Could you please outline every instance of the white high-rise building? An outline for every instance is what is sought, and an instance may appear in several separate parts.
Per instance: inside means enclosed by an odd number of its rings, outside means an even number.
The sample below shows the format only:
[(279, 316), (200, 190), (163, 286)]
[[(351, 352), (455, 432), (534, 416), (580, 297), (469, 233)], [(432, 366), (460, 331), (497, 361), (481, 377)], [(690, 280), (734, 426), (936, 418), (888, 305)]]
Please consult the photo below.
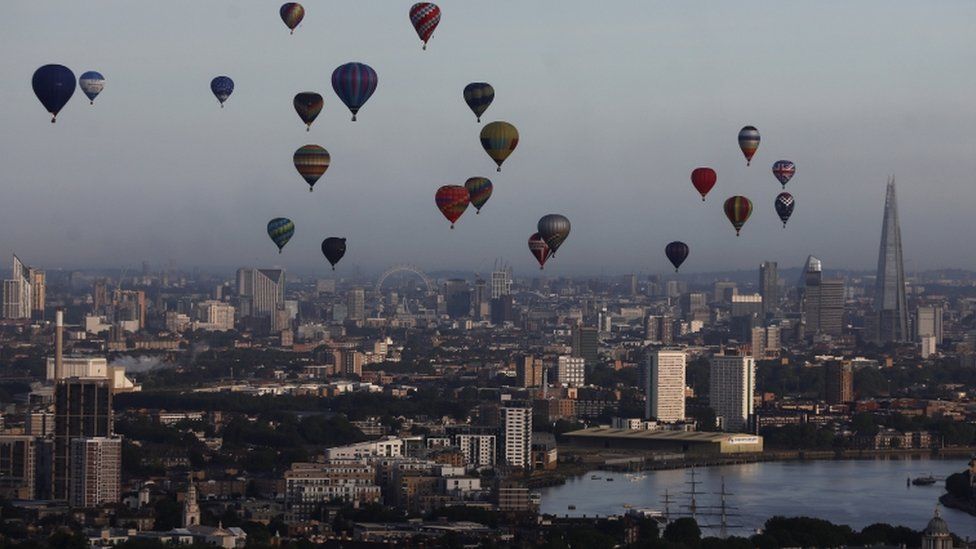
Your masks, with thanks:
[(276, 332), (283, 328), (279, 325), (277, 312), (284, 306), (285, 274), (284, 269), (264, 269), (242, 268), (237, 271), (238, 293), (241, 299), (242, 317), (253, 317), (270, 318), (272, 332)]
[(518, 406), (513, 403), (506, 403), (507, 405), (499, 409), (502, 444), (501, 460), (505, 466), (528, 468), (532, 465), (531, 447), (532, 441), (532, 408)]
[(491, 272), (491, 298), (496, 299), (504, 295), (510, 295), (512, 282), (510, 272), (507, 270), (500, 270)]
[(209, 331), (228, 331), (234, 329), (235, 315), (235, 308), (231, 305), (220, 301), (212, 300), (207, 300), (196, 304), (195, 309), (195, 321), (194, 328)]
[(32, 287), (30, 279), (30, 270), (14, 254), (11, 271), (11, 278), (3, 281), (3, 318), (10, 319), (30, 319), (33, 302), (32, 295)]
[(75, 508), (92, 508), (107, 503), (115, 503), (119, 501), (121, 478), (121, 439), (116, 437), (80, 437), (71, 440), (69, 503)]
[(721, 429), (727, 431), (743, 431), (748, 429), (754, 415), (755, 363), (752, 356), (727, 356), (722, 355), (712, 357), (710, 364), (710, 403)]
[(941, 307), (937, 306), (920, 306), (916, 309), (915, 322), (916, 340), (921, 341), (925, 336), (933, 336), (936, 345), (941, 345), (943, 341), (943, 311)]
[(677, 422), (685, 419), (685, 391), (686, 369), (686, 352), (676, 350), (659, 350), (649, 354), (647, 359), (646, 392), (646, 408), (645, 413), (646, 419), (655, 419), (660, 422)]
[(496, 462), (496, 436), (492, 434), (463, 433), (455, 436), (455, 444), (461, 451), (468, 465), (479, 467), (493, 467)]
[(557, 384), (569, 387), (580, 387), (585, 385), (585, 359), (581, 357), (559, 356), (557, 366)]

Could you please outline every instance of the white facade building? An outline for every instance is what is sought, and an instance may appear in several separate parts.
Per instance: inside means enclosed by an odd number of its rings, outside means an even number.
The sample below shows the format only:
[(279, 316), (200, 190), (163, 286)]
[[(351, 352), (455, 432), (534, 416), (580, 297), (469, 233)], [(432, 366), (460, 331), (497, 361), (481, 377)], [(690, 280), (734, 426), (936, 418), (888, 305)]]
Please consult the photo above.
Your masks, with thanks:
[(754, 412), (755, 377), (755, 362), (752, 356), (721, 356), (713, 356), (710, 362), (710, 405), (722, 430), (737, 432), (747, 430), (753, 418)]
[(487, 434), (459, 434), (455, 436), (455, 444), (461, 451), (468, 465), (479, 467), (494, 467), (496, 460), (496, 452), (497, 440), (495, 435)]
[(568, 387), (579, 387), (585, 385), (585, 359), (581, 357), (559, 356), (557, 364), (557, 375), (556, 384)]
[(502, 438), (502, 445), (501, 460), (504, 465), (525, 468), (531, 467), (532, 463), (531, 449), (532, 439), (532, 407), (517, 407), (510, 404), (499, 409)]
[(649, 353), (647, 366), (646, 387), (646, 419), (655, 419), (660, 422), (677, 422), (685, 419), (686, 351), (666, 350), (660, 350)]

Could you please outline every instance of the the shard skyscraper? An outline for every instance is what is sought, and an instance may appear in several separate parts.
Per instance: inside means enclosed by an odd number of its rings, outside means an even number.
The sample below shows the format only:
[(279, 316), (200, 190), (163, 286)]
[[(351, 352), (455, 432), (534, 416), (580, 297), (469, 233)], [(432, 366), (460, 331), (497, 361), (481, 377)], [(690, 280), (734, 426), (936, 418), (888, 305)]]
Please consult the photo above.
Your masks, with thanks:
[(895, 183), (893, 177), (888, 180), (878, 264), (874, 302), (874, 308), (877, 314), (878, 340), (880, 343), (909, 341), (908, 321), (901, 235), (897, 207)]

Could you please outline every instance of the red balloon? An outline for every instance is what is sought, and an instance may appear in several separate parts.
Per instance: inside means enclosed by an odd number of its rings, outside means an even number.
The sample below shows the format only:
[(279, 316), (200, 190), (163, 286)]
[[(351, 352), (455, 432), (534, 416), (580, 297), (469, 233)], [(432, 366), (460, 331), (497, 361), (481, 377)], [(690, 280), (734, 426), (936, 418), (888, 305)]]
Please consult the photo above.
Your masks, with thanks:
[(440, 8), (435, 4), (427, 2), (421, 2), (413, 5), (409, 12), (410, 20), (423, 44), (424, 51), (428, 41), (439, 23), (441, 16)]
[(533, 233), (528, 240), (528, 245), (529, 249), (532, 254), (540, 264), (540, 270), (544, 269), (544, 265), (552, 253), (551, 249), (542, 237), (537, 233)]
[(694, 186), (702, 196), (702, 201), (705, 201), (705, 197), (714, 186), (717, 180), (717, 174), (713, 169), (706, 167), (700, 167), (693, 170), (691, 174), (691, 180)]
[(736, 236), (738, 236), (742, 227), (749, 218), (753, 208), (752, 203), (749, 199), (743, 196), (737, 195), (727, 199), (724, 204), (724, 210), (727, 217), (732, 224), (736, 231)]
[(464, 212), (468, 206), (470, 201), (470, 196), (468, 191), (464, 185), (447, 185), (439, 188), (435, 195), (435, 199), (437, 206), (442, 213), (451, 223), (451, 228), (454, 229), (454, 224)]

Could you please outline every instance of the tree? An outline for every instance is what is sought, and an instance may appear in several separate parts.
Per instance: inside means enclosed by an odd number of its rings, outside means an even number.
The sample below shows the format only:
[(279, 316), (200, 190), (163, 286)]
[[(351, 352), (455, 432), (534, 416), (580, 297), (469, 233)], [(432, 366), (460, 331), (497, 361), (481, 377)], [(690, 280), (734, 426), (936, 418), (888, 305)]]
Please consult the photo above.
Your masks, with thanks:
[(691, 547), (697, 547), (701, 540), (701, 531), (694, 518), (680, 518), (666, 525), (663, 536), (665, 540), (674, 543), (682, 544)]

